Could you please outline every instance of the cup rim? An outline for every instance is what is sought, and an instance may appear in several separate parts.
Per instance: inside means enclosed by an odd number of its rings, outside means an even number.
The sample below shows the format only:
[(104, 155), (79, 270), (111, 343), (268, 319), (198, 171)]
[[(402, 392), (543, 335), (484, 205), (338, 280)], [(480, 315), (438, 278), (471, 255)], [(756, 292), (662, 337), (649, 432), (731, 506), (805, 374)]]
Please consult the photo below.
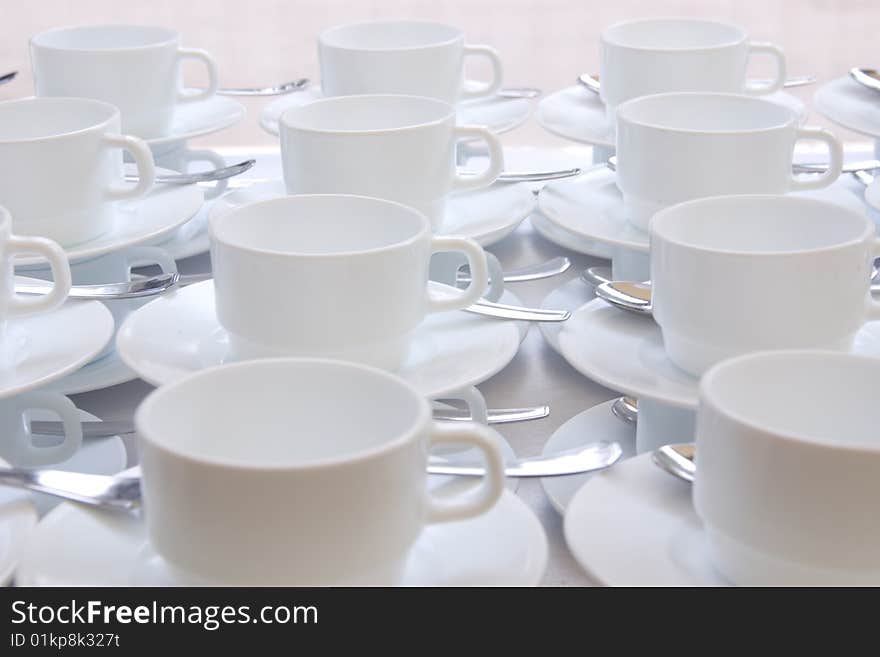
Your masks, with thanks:
[(763, 425), (730, 409), (724, 404), (715, 388), (716, 382), (728, 370), (735, 369), (753, 361), (763, 361), (793, 359), (819, 359), (827, 361), (846, 361), (854, 363), (876, 362), (880, 368), (880, 359), (868, 358), (856, 354), (818, 349), (781, 350), (759, 351), (729, 358), (714, 365), (701, 376), (700, 383), (700, 406), (710, 405), (713, 412), (717, 413), (729, 421), (761, 434), (770, 440), (803, 448), (862, 454), (873, 456), (880, 456), (880, 443), (874, 447), (849, 443), (830, 444), (824, 441), (802, 437), (789, 431), (780, 430)]
[[(872, 236), (876, 230), (869, 219), (853, 209), (823, 199), (792, 196), (784, 194), (777, 195), (767, 194), (749, 194), (745, 195), (728, 195), (699, 198), (673, 205), (659, 211), (650, 220), (650, 240), (658, 239), (664, 242), (693, 252), (719, 254), (752, 258), (776, 258), (823, 254), (859, 244)], [(670, 216), (674, 216), (683, 209), (704, 206), (710, 209), (717, 204), (730, 202), (746, 204), (753, 201), (779, 203), (794, 206), (823, 206), (829, 212), (844, 213), (863, 221), (864, 229), (859, 237), (824, 246), (788, 250), (752, 251), (724, 248), (708, 247), (686, 242), (663, 233), (662, 223)]]
[[(32, 36), (30, 40), (31, 47), (62, 52), (71, 51), (89, 53), (108, 53), (141, 50), (146, 50), (179, 42), (181, 36), (178, 31), (158, 25), (143, 25), (124, 23), (108, 23), (106, 24), (84, 24), (63, 26), (49, 29)], [(41, 39), (60, 32), (69, 32), (86, 29), (96, 29), (94, 28), (109, 29), (127, 28), (148, 29), (155, 29), (166, 33), (167, 37), (163, 40), (152, 43), (135, 46), (126, 46), (111, 48), (80, 48), (62, 47), (44, 43), (39, 43)]]
[[(418, 210), (404, 204), (389, 200), (361, 195), (329, 194), (306, 194), (286, 195), (281, 197), (248, 203), (209, 220), (210, 239), (233, 249), (259, 256), (268, 255), (301, 259), (325, 260), (336, 259), (347, 259), (360, 256), (385, 253), (407, 247), (432, 234), (429, 221), (425, 215)], [(289, 250), (280, 250), (243, 245), (217, 234), (217, 227), (232, 220), (239, 215), (255, 207), (292, 205), (300, 200), (316, 199), (345, 199), (378, 207), (394, 208), (421, 220), (421, 226), (417, 232), (409, 237), (389, 244), (372, 248), (328, 253), (317, 253), (297, 252)]]
[[(253, 472), (305, 472), (363, 463), (391, 452), (417, 438), (422, 429), (432, 423), (430, 407), (427, 400), (413, 389), (406, 381), (395, 374), (378, 368), (353, 362), (323, 358), (287, 357), (275, 357), (229, 363), (198, 371), (154, 390), (142, 401), (135, 413), (135, 423), (139, 436), (154, 448), (181, 460), (198, 465)], [(210, 379), (218, 372), (225, 372), (237, 369), (281, 368), (291, 372), (304, 365), (316, 365), (353, 370), (384, 379), (412, 398), (418, 407), (417, 414), (412, 423), (391, 440), (344, 455), (340, 455), (301, 463), (243, 463), (215, 456), (197, 455), (182, 450), (167, 440), (157, 437), (161, 432), (156, 431), (152, 423), (156, 407), (167, 397), (176, 395), (181, 387), (196, 384), (203, 379)]]
[[(793, 111), (762, 98), (741, 93), (692, 91), (690, 92), (668, 92), (636, 97), (625, 101), (616, 106), (616, 119), (633, 125), (658, 131), (682, 134), (723, 135), (758, 134), (765, 132), (771, 132), (783, 128), (796, 125), (797, 117)], [(654, 101), (659, 98), (670, 98), (674, 97), (729, 98), (739, 101), (770, 107), (774, 109), (787, 111), (789, 115), (785, 121), (776, 124), (758, 128), (710, 130), (682, 127), (672, 127), (648, 121), (640, 120), (627, 116), (626, 111), (638, 105)]]
[(7, 139), (0, 137), (0, 145), (13, 144), (33, 143), (74, 136), (98, 129), (113, 119), (120, 117), (120, 111), (116, 106), (96, 99), (73, 97), (44, 97), (32, 96), (28, 97), (0, 101), (0, 109), (11, 104), (26, 104), (30, 103), (45, 104), (68, 104), (91, 105), (108, 111), (109, 115), (100, 121), (85, 127), (70, 131), (36, 137)]
[[(379, 135), (421, 130), (428, 127), (437, 126), (456, 117), (456, 109), (453, 105), (437, 99), (424, 96), (401, 94), (356, 94), (358, 95), (336, 96), (318, 99), (303, 105), (290, 107), (281, 114), (279, 121), (281, 128), (314, 134), (337, 135)], [(377, 99), (386, 100), (392, 99), (396, 102), (409, 102), (413, 100), (426, 101), (446, 110), (445, 115), (437, 119), (395, 127), (383, 128), (350, 130), (313, 127), (295, 123), (292, 117), (305, 109), (324, 104), (354, 102), (359, 99), (369, 101)]]
[[(642, 52), (661, 52), (665, 53), (682, 52), (706, 52), (728, 48), (748, 40), (748, 33), (746, 29), (739, 25), (718, 20), (706, 19), (695, 17), (673, 16), (659, 16), (659, 17), (625, 20), (614, 23), (603, 29), (600, 35), (601, 42), (617, 48)], [(608, 33), (616, 29), (633, 25), (664, 22), (677, 22), (696, 23), (736, 29), (740, 35), (738, 39), (707, 46), (677, 47), (652, 47), (628, 45), (615, 40), (609, 37)]]
[[(319, 43), (325, 47), (352, 52), (397, 52), (417, 50), (425, 50), (447, 46), (457, 41), (464, 39), (464, 31), (455, 26), (436, 21), (401, 19), (378, 19), (367, 21), (359, 21), (337, 25), (324, 29), (318, 36)], [(365, 47), (351, 47), (328, 43), (326, 38), (332, 33), (339, 30), (372, 25), (391, 25), (394, 24), (418, 25), (447, 28), (457, 33), (448, 39), (418, 46), (384, 47), (369, 48)]]

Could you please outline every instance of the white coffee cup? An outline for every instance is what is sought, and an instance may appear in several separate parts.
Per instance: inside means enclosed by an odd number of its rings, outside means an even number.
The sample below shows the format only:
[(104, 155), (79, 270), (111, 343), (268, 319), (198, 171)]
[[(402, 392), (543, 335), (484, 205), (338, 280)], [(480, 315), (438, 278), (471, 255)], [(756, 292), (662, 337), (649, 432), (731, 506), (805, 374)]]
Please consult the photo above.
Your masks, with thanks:
[[(70, 267), (72, 283), (76, 285), (92, 285), (132, 281), (132, 269), (136, 267), (157, 266), (163, 274), (177, 273), (176, 262), (165, 249), (153, 246), (133, 246), (98, 257), (71, 263)], [(152, 296), (138, 299), (117, 299), (102, 302), (112, 314), (117, 329), (130, 313), (152, 301)], [(44, 266), (36, 266), (32, 268), (19, 269), (18, 273), (25, 276), (44, 279), (52, 279), (52, 273)], [(112, 339), (108, 344), (93, 360), (97, 360), (115, 350), (115, 343)]]
[(698, 376), (720, 360), (759, 350), (811, 348), (847, 351), (852, 347), (853, 339), (866, 321), (880, 319), (880, 303), (871, 299), (870, 286), (873, 259), (880, 256), (880, 244), (871, 221), (863, 213), (826, 201), (804, 197), (755, 195), (708, 198), (677, 205), (658, 213), (651, 222), (651, 269), (653, 317), (661, 328), (667, 356), (679, 367)]
[[(734, 94), (694, 93), (672, 93), (638, 98), (620, 105), (617, 114), (617, 184), (623, 195), (626, 218), (639, 229), (647, 230), (651, 215), (669, 205), (697, 198), (730, 194), (775, 194), (826, 187), (839, 178), (843, 156), (841, 144), (831, 133), (819, 128), (800, 128), (794, 111), (766, 100)], [(825, 142), (829, 151), (829, 169), (821, 175), (796, 176), (791, 173), (795, 144), (802, 140)]]
[[(784, 52), (776, 44), (751, 42), (746, 31), (738, 26), (710, 20), (682, 18), (658, 18), (621, 22), (605, 28), (600, 37), (600, 96), (605, 104), (608, 120), (613, 123), (616, 107), (633, 98), (667, 92), (692, 91), (766, 94), (780, 90), (787, 76)], [(774, 59), (775, 73), (770, 83), (746, 84), (747, 63), (752, 54), (762, 54)]]
[[(0, 400), (0, 457), (12, 466), (31, 468), (58, 464), (71, 458), (80, 448), (82, 441), (82, 430), (79, 412), (73, 403), (66, 397), (57, 393), (41, 392), (28, 392), (13, 397)], [(29, 410), (47, 410), (59, 417), (63, 424), (64, 434), (59, 443), (55, 437), (48, 441), (45, 436), (37, 436), (31, 432), (29, 422)]]
[(756, 352), (723, 362), (706, 373), (701, 382), (696, 435), (696, 475), (693, 492), (695, 508), (707, 532), (711, 559), (718, 571), (734, 583), (744, 585), (845, 585), (880, 586), (880, 515), (876, 512), (880, 493), (880, 441), (873, 412), (880, 401), (877, 384), (880, 373), (880, 360), (852, 355), (818, 351)]
[[(325, 99), (286, 110), (280, 118), (280, 134), (283, 170), (288, 194), (355, 194), (397, 201), (416, 208), (428, 216), (432, 226), (437, 228), (442, 222), (448, 192), (481, 188), (492, 184), (503, 169), (503, 150), (497, 137), (482, 126), (456, 126), (454, 107), (438, 100), (411, 96), (360, 95)], [(483, 172), (474, 176), (461, 176), (456, 173), (455, 158), (456, 140), (464, 138), (482, 139), (489, 148), (489, 164)]]
[[(71, 283), (71, 271), (66, 254), (59, 245), (48, 239), (37, 237), (23, 237), (12, 234), (12, 217), (7, 209), (0, 205), (0, 326), (9, 318), (54, 310), (64, 303), (70, 291)], [(51, 278), (54, 282), (51, 290), (45, 295), (18, 295), (14, 293), (14, 258), (16, 254), (37, 254), (46, 259), (50, 268)]]
[[(411, 332), (428, 313), (462, 309), (476, 301), (486, 287), (488, 274), (484, 252), (475, 241), (454, 237), (432, 237), (426, 217), (410, 207), (379, 199), (339, 195), (299, 195), (252, 203), (210, 220), (211, 247), (218, 322), (228, 331), (232, 354), (239, 359), (286, 355), (340, 358), (369, 364), (392, 370), (398, 368), (406, 356)], [(467, 254), (472, 282), (467, 288), (439, 298), (426, 290), (431, 252), (455, 250)]]
[[(318, 36), (318, 53), (320, 65), (322, 92), (328, 96), (342, 96), (362, 94), (399, 94), (431, 97), (448, 103), (494, 95), (501, 86), (503, 74), (500, 58), (493, 48), (483, 45), (465, 45), (463, 32), (455, 27), (438, 23), (404, 20), (366, 22), (337, 26), (324, 31)], [(464, 59), (469, 56), (477, 56), (488, 60), (492, 68), (492, 80), (473, 89), (464, 89)]]
[[(12, 213), (16, 233), (49, 237), (65, 247), (85, 242), (109, 230), (114, 220), (114, 201), (141, 197), (152, 187), (155, 174), (152, 156), (147, 145), (140, 138), (119, 134), (119, 112), (114, 106), (99, 101), (80, 98), (30, 98), (0, 102), (0, 203)], [(130, 152), (137, 165), (140, 181), (132, 185), (124, 184), (122, 150)]]
[[(434, 423), (428, 402), (403, 380), (385, 372), (356, 364), (314, 359), (273, 359), (226, 365), (202, 371), (152, 392), (136, 412), (148, 536), (153, 547), (169, 564), (214, 583), (240, 585), (337, 585), (398, 583), (410, 549), (426, 524), (473, 517), (491, 509), (501, 494), (504, 481), (503, 461), (495, 433), (475, 423)], [(434, 497), (426, 491), (426, 461), (429, 448), (438, 443), (468, 444), (479, 448), (485, 456), (487, 474), (478, 488), (456, 497)]]
[[(97, 25), (53, 29), (33, 36), (30, 42), (31, 59), (37, 96), (93, 98), (115, 105), (121, 111), (122, 131), (144, 138), (156, 138), (170, 134), (176, 104), (202, 100), (211, 97), (217, 90), (217, 71), (213, 58), (204, 50), (180, 48), (180, 33), (167, 28), (135, 25)], [(180, 85), (180, 62), (186, 59), (195, 59), (206, 66), (208, 77), (207, 87), (197, 92), (184, 92)]]

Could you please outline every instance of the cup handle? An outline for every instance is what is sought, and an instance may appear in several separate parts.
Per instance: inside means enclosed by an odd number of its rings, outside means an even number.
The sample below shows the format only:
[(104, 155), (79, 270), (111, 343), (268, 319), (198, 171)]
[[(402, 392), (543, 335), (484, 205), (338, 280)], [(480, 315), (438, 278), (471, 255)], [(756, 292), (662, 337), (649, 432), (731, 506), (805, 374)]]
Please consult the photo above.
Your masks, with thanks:
[(209, 80), (207, 87), (194, 93), (188, 93), (182, 89), (178, 90), (177, 98), (179, 102), (190, 102), (203, 100), (212, 97), (216, 93), (218, 86), (218, 79), (216, 62), (210, 54), (206, 51), (201, 49), (179, 48), (177, 53), (178, 61), (179, 62), (185, 59), (194, 59), (203, 63), (207, 69)]
[(113, 134), (108, 133), (103, 136), (103, 143), (109, 147), (122, 149), (128, 151), (132, 155), (137, 168), (139, 180), (133, 185), (112, 186), (106, 190), (106, 194), (109, 199), (118, 200), (137, 198), (147, 193), (153, 185), (155, 178), (155, 167), (152, 152), (146, 143), (141, 139), (133, 136)]
[(465, 57), (470, 56), (482, 57), (488, 59), (492, 67), (492, 77), (490, 81), (477, 87), (476, 89), (468, 90), (463, 89), (460, 95), (462, 100), (480, 98), (493, 95), (500, 89), (503, 78), (503, 69), (499, 54), (494, 48), (484, 45), (465, 45), (463, 51)]
[(504, 169), (504, 157), (501, 143), (497, 136), (483, 126), (456, 126), (455, 131), (456, 140), (469, 138), (482, 140), (487, 146), (489, 161), (487, 168), (482, 172), (473, 176), (466, 176), (456, 173), (452, 182), (452, 189), (456, 191), (470, 190), (490, 186)]
[(68, 258), (62, 247), (53, 241), (45, 238), (37, 237), (31, 237), (11, 236), (7, 243), (9, 251), (13, 253), (41, 255), (47, 260), (50, 266), (52, 278), (54, 282), (50, 292), (44, 295), (36, 296), (12, 295), (8, 305), (12, 315), (23, 315), (53, 310), (63, 304), (69, 294), (72, 280)]
[(797, 128), (795, 142), (802, 140), (808, 140), (824, 142), (829, 148), (829, 162), (828, 169), (819, 176), (807, 178), (792, 175), (791, 190), (796, 191), (821, 189), (828, 186), (837, 180), (841, 173), (843, 162), (843, 147), (837, 138), (827, 130), (817, 127)]
[(427, 309), (429, 313), (453, 310), (459, 310), (472, 304), (481, 298), (488, 284), (488, 268), (486, 255), (481, 246), (471, 239), (445, 236), (443, 237), (433, 237), (431, 242), (432, 252), (445, 251), (459, 251), (465, 254), (470, 271), (471, 280), (468, 286), (459, 292), (447, 295), (437, 296), (427, 292)]
[(785, 54), (783, 50), (778, 46), (772, 43), (764, 42), (749, 42), (749, 57), (756, 54), (763, 54), (768, 55), (775, 60), (776, 68), (776, 77), (772, 79), (770, 83), (766, 84), (745, 84), (744, 89), (745, 93), (753, 95), (760, 95), (773, 93), (782, 89), (787, 75)]
[[(226, 161), (220, 154), (215, 151), (207, 149), (201, 150), (187, 150), (184, 155), (187, 169), (189, 164), (193, 162), (206, 162), (210, 164), (215, 168), (221, 168), (226, 166)], [(210, 189), (205, 189), (205, 199), (210, 200), (218, 197), (226, 191), (229, 183), (229, 179), (223, 179), (215, 182)]]
[(472, 422), (484, 425), (488, 425), (488, 411), (485, 399), (476, 387), (470, 386), (444, 395), (438, 399), (460, 400), (464, 402), (470, 415)]
[(129, 271), (133, 268), (154, 265), (158, 266), (161, 270), (162, 274), (173, 274), (178, 273), (177, 264), (167, 251), (161, 247), (145, 246), (135, 246), (126, 250), (125, 256), (127, 259), (127, 267)]
[[(866, 301), (866, 309), (867, 321), (875, 321), (880, 320), (880, 301), (876, 300), (869, 289)], [(880, 238), (874, 238), (873, 243), (873, 261), (880, 257)]]
[(479, 486), (453, 498), (428, 496), (427, 516), (426, 521), (430, 523), (444, 522), (463, 519), (479, 515), (490, 509), (502, 495), (505, 479), (503, 458), (496, 434), (485, 426), (473, 423), (452, 424), (435, 422), (431, 431), (430, 444), (458, 444), (475, 446), (484, 453), (486, 473)]
[(61, 463), (74, 455), (82, 445), (82, 429), (79, 412), (71, 400), (61, 394), (45, 392), (33, 392), (22, 395), (14, 400), (16, 410), (22, 415), (29, 409), (43, 409), (51, 411), (59, 416), (64, 426), (64, 441), (57, 445), (42, 447), (33, 447), (33, 435), (28, 428), (24, 434), (28, 443), (17, 456), (15, 466), (32, 467)]

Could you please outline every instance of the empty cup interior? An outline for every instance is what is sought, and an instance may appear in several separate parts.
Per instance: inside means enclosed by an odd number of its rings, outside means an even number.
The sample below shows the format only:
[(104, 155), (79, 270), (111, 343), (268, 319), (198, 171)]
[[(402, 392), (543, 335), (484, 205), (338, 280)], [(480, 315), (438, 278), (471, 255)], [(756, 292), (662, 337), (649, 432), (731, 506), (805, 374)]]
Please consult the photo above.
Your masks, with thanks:
[(347, 255), (386, 248), (395, 248), (416, 240), (430, 233), (430, 226), (425, 216), (413, 209), (397, 203), (365, 197), (340, 195), (298, 195), (258, 202), (241, 207), (213, 220), (211, 226), (212, 238), (230, 246), (280, 254), (309, 256), (330, 255)]
[(663, 129), (684, 132), (734, 133), (779, 128), (796, 123), (796, 115), (791, 109), (769, 101), (736, 94), (689, 92), (680, 92), (640, 97), (626, 102), (619, 106), (617, 112), (618, 119), (634, 124)]
[(698, 200), (674, 206), (655, 215), (651, 224), (651, 233), (667, 242), (689, 247), (727, 253), (770, 254), (802, 253), (837, 247), (865, 240), (874, 230), (866, 216), (853, 210), (825, 201), (787, 196), (730, 196)]
[(119, 113), (113, 105), (94, 100), (74, 98), (31, 98), (0, 103), (0, 142), (12, 142), (66, 135), (101, 125)]
[(409, 49), (442, 45), (461, 38), (461, 31), (454, 27), (438, 23), (414, 21), (377, 21), (344, 25), (331, 28), (321, 34), (320, 39), (324, 44), (336, 48), (359, 50), (382, 50)]
[(381, 371), (337, 361), (283, 359), (246, 362), (208, 370), (161, 388), (150, 396), (137, 411), (138, 433), (155, 445), (183, 458), (235, 467), (296, 468), (367, 457), (391, 446), (410, 440), (428, 422), (428, 403), (394, 376)]
[(172, 30), (160, 27), (129, 25), (104, 25), (100, 26), (86, 26), (55, 29), (33, 36), (32, 43), (38, 47), (68, 50), (107, 50), (137, 48), (164, 44), (176, 39), (177, 33)]
[(357, 95), (329, 98), (289, 109), (282, 114), (281, 121), (284, 126), (300, 130), (336, 132), (376, 132), (420, 127), (429, 124), (435, 124), (452, 118), (455, 110), (451, 105), (438, 100), (415, 96), (381, 95)]
[(702, 395), (722, 412), (742, 423), (773, 434), (775, 439), (799, 441), (832, 448), (866, 449), (880, 452), (880, 438), (870, 409), (880, 406), (880, 388), (876, 385), (880, 372), (880, 361), (848, 354), (788, 351), (753, 354), (722, 363), (705, 375), (701, 387)]
[(733, 45), (747, 38), (744, 30), (737, 26), (713, 21), (684, 19), (650, 19), (616, 24), (603, 31), (602, 36), (603, 40), (616, 46), (636, 49), (671, 50), (707, 49)]

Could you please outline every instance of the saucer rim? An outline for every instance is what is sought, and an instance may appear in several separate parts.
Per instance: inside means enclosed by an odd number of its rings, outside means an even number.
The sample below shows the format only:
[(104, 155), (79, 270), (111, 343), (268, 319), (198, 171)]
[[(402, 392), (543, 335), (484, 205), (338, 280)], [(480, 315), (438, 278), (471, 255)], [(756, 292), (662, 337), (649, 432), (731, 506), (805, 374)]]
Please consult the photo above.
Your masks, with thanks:
[(165, 146), (216, 133), (240, 122), (247, 116), (247, 109), (244, 104), (234, 99), (223, 96), (218, 93), (208, 98), (200, 100), (188, 105), (204, 104), (210, 102), (215, 102), (219, 99), (223, 102), (229, 104), (230, 110), (234, 107), (236, 111), (236, 115), (204, 127), (185, 133), (175, 133), (159, 137), (144, 139), (145, 143), (151, 148)]

